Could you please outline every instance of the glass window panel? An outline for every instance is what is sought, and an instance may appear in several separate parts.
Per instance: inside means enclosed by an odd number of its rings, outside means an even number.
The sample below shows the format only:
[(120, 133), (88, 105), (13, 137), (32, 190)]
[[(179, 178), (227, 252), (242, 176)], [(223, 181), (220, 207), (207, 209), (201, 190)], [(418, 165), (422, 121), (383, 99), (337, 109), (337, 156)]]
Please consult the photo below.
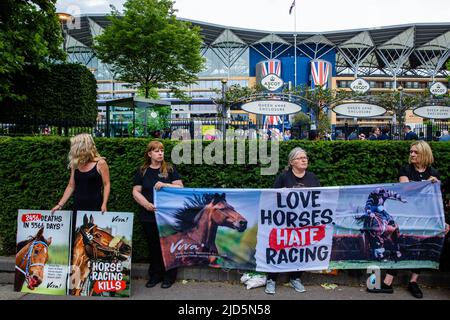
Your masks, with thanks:
[(229, 69), (226, 63), (229, 57), (223, 55), (223, 53), (231, 53), (230, 55), (233, 59), (237, 53), (238, 54), (242, 48), (220, 50), (216, 48), (208, 48), (204, 56), (206, 59), (203, 72), (202, 70), (198, 75), (200, 77), (209, 77), (214, 76), (218, 77), (237, 76), (249, 76), (249, 49), (247, 48), (239, 57), (233, 64)]

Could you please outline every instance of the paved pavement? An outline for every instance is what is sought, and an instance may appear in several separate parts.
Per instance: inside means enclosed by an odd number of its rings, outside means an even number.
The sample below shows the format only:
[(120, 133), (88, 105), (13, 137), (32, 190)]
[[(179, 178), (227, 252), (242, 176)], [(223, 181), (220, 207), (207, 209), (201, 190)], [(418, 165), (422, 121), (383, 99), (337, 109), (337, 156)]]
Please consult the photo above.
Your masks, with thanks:
[(146, 279), (133, 279), (130, 298), (51, 296), (35, 294), (26, 294), (13, 292), (13, 284), (0, 284), (0, 309), (5, 313), (20, 310), (24, 312), (43, 309), (55, 311), (60, 308), (62, 312), (82, 312), (90, 317), (99, 315), (103, 318), (127, 318), (138, 314), (169, 319), (195, 320), (208, 319), (249, 319), (268, 320), (294, 317), (321, 314), (320, 318), (334, 318), (339, 315), (345, 315), (346, 319), (357, 318), (381, 310), (392, 318), (407, 319), (421, 310), (438, 311), (447, 309), (450, 298), (450, 288), (442, 288), (421, 286), (425, 297), (419, 301), (410, 295), (404, 286), (395, 287), (395, 294), (369, 294), (363, 285), (355, 286), (338, 285), (333, 289), (326, 289), (319, 284), (305, 285), (307, 292), (298, 294), (290, 286), (277, 284), (276, 295), (266, 295), (263, 287), (247, 290), (244, 286), (235, 282), (228, 282), (184, 280), (177, 281), (170, 289), (163, 289), (158, 286), (150, 289), (145, 287)]
[[(142, 279), (133, 279), (131, 286), (132, 297), (123, 300), (176, 300), (180, 301), (191, 300), (225, 300), (229, 301), (274, 300), (386, 300), (418, 300), (411, 296), (404, 286), (399, 286), (394, 288), (395, 294), (373, 294), (367, 293), (364, 286), (346, 286), (338, 285), (333, 289), (326, 289), (319, 284), (306, 286), (307, 293), (297, 293), (287, 284), (278, 284), (276, 294), (272, 296), (265, 294), (263, 287), (255, 288), (248, 290), (242, 284), (226, 282), (192, 281), (182, 280), (177, 282), (169, 289), (163, 289), (158, 286), (150, 289), (145, 287), (146, 280)], [(26, 294), (13, 292), (13, 288), (12, 284), (4, 284), (0, 286), (0, 300), (103, 300), (107, 299), (118, 300), (114, 298), (92, 297), (53, 296), (34, 294)], [(450, 300), (450, 288), (445, 288), (422, 286), (424, 297), (422, 300)]]

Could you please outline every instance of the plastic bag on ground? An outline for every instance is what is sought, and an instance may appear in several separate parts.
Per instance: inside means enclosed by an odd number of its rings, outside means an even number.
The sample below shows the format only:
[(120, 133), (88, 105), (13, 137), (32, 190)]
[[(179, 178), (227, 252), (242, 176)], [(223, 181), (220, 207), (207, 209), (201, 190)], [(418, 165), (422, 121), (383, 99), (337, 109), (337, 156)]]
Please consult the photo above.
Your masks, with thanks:
[(266, 284), (266, 280), (267, 278), (265, 274), (257, 273), (244, 273), (240, 279), (241, 283), (242, 283), (246, 285), (246, 289), (249, 290), (249, 289), (263, 286)]

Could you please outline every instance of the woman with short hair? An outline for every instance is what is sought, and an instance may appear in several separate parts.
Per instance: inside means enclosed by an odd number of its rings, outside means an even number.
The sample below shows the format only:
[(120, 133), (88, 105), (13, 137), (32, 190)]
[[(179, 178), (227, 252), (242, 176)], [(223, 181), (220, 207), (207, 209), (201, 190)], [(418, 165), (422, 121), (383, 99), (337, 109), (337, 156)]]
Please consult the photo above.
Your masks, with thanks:
[[(289, 154), (288, 159), (288, 169), (277, 176), (273, 188), (295, 188), (316, 187), (320, 187), (320, 183), (316, 176), (313, 172), (307, 170), (309, 161), (306, 151), (299, 147), (295, 147)], [(290, 283), (296, 292), (304, 292), (306, 291), (301, 281), (302, 271), (298, 272), (289, 272)], [(267, 273), (267, 279), (265, 293), (270, 294), (275, 294), (276, 282), (279, 273)]]

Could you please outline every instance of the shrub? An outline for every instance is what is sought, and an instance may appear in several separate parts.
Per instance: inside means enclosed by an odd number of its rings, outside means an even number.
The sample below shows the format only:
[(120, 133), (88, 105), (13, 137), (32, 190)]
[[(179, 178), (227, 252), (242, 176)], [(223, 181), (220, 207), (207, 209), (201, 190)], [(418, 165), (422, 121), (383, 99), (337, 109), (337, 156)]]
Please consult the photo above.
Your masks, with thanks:
[[(23, 138), (0, 138), (0, 225), (0, 255), (15, 254), (16, 222), (18, 209), (50, 209), (55, 205), (62, 195), (69, 179), (67, 155), (70, 144), (69, 139), (58, 137), (25, 137)], [(310, 158), (310, 170), (316, 173), (323, 186), (334, 186), (396, 182), (398, 168), (407, 162), (410, 143), (398, 141), (331, 141), (288, 141), (280, 144), (280, 170), (286, 167), (288, 154), (292, 148), (299, 146), (306, 150)], [(101, 155), (105, 156), (110, 167), (111, 183), (111, 193), (108, 210), (113, 211), (125, 211), (138, 213), (138, 207), (131, 194), (133, 176), (137, 167), (142, 164), (145, 148), (150, 140), (133, 138), (123, 139), (96, 138), (96, 145)], [(177, 166), (186, 187), (213, 188), (270, 188), (276, 176), (260, 176), (261, 165), (225, 165), (193, 165), (182, 164)], [(440, 170), (447, 200), (449, 196), (450, 150), (450, 143), (435, 142), (431, 144), (436, 160), (435, 167)], [(136, 214), (133, 244), (133, 261), (143, 261), (147, 256), (147, 246)], [(175, 142), (163, 140), (166, 150), (165, 155), (168, 160)], [(65, 208), (70, 209), (72, 203), (68, 203)], [(192, 147), (192, 158), (196, 150)], [(204, 142), (203, 147), (210, 143)]]
[(6, 99), (0, 103), (0, 121), (12, 123), (28, 123), (38, 125), (52, 124), (59, 125), (63, 123), (68, 127), (72, 123), (78, 126), (94, 124), (98, 114), (96, 98), (96, 81), (94, 76), (86, 67), (79, 64), (52, 64), (49, 68), (43, 69), (38, 69), (30, 66), (25, 73), (15, 80), (16, 85), (15, 92), (26, 96), (26, 99), (22, 101), (14, 101), (10, 99)]

